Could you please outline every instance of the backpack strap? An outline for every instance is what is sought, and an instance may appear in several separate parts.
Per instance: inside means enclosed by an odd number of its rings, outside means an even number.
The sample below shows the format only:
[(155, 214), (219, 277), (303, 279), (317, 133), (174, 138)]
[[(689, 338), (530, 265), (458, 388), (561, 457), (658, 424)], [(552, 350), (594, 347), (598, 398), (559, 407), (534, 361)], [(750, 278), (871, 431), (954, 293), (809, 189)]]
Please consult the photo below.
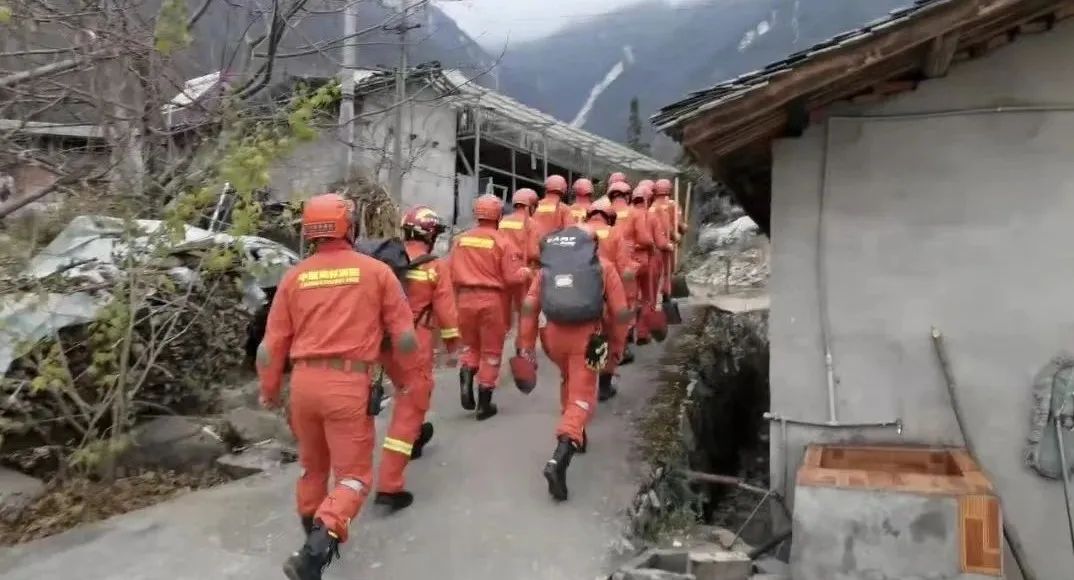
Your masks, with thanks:
[(427, 264), (438, 259), (438, 256), (430, 253), (431, 254), (426, 254), (413, 259), (409, 261), (408, 269), (416, 269), (423, 265)]

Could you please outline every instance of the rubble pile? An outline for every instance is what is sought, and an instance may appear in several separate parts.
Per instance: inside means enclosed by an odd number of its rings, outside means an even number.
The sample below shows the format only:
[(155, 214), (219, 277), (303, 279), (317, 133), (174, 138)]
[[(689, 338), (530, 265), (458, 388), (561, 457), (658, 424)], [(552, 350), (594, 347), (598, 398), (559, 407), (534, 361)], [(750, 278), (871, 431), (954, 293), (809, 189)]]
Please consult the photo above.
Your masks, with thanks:
[(767, 284), (769, 269), (767, 239), (749, 216), (741, 216), (720, 225), (705, 224), (699, 233), (697, 248), (687, 265), (688, 271), (687, 277), (690, 283), (730, 290), (763, 287)]
[(130, 344), (128, 370), (125, 374), (123, 420), (132, 423), (143, 415), (196, 414), (210, 410), (217, 396), (217, 385), (242, 367), (248, 327), (253, 313), (264, 301), (264, 288), (271, 288), (298, 256), (278, 244), (250, 236), (238, 238), (187, 226), (182, 239), (161, 236), (163, 222), (151, 220), (126, 221), (101, 216), (79, 216), (15, 277), (3, 280), (0, 295), (0, 459), (36, 475), (46, 474), (88, 443), (105, 436), (114, 420), (121, 344)]

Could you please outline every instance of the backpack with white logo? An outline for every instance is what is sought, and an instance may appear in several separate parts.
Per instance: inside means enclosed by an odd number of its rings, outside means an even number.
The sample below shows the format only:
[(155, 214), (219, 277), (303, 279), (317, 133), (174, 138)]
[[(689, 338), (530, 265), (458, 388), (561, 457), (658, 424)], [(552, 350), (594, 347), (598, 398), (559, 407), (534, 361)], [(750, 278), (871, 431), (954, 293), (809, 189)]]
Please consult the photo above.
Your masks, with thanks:
[(563, 323), (579, 323), (601, 320), (604, 310), (604, 278), (597, 252), (597, 243), (586, 231), (576, 227), (568, 227), (546, 236), (542, 242), (540, 258), (542, 271), (541, 294), (542, 310), (549, 321)]

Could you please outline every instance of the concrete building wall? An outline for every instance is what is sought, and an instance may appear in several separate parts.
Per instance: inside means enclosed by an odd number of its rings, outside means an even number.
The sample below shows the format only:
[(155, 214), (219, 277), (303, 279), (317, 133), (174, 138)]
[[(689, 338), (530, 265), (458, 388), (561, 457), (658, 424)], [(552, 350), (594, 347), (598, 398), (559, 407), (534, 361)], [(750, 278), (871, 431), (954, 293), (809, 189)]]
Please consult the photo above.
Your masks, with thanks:
[[(454, 211), (456, 114), (454, 109), (428, 95), (404, 106), (404, 133), (410, 137), (404, 144), (403, 206), (423, 204), (431, 207), (450, 223)], [(346, 178), (342, 146), (332, 131), (325, 131), (317, 140), (301, 145), (272, 174), (272, 187), (278, 199), (304, 198), (323, 191), (331, 184)], [(389, 186), (393, 137), (391, 130), (396, 120), (391, 107), (393, 94), (385, 93), (367, 97), (359, 114), (369, 115), (357, 120), (355, 153), (358, 167), (368, 175), (376, 175), (380, 183)]]
[[(818, 287), (828, 299), (840, 422), (902, 419), (906, 429), (900, 436), (893, 430), (818, 430), (789, 426), (788, 467), (783, 468), (779, 431), (773, 431), (773, 482), (778, 486), (795, 473), (806, 442), (822, 440), (960, 445), (961, 441), (929, 336), (933, 325), (944, 331), (969, 429), (982, 463), (1003, 499), (1006, 517), (1018, 530), (1039, 579), (1064, 580), (1073, 568), (1060, 482), (1042, 479), (1023, 465), (1022, 451), (1029, 427), (1033, 375), (1059, 350), (1074, 350), (1074, 262), (1071, 258), (1074, 211), (1074, 69), (1068, 65), (1074, 50), (1074, 27), (1066, 23), (1050, 33), (1022, 39), (988, 57), (956, 66), (948, 78), (925, 82), (915, 91), (875, 107), (843, 109), (843, 115), (913, 115), (887, 119), (838, 118), (811, 128), (802, 138), (780, 141), (774, 148), (772, 219), (771, 385), (773, 410), (797, 419), (828, 420)], [(1072, 109), (1025, 112), (960, 112), (919, 116), (915, 114), (1013, 105)], [(818, 233), (827, 270), (818, 285)], [(823, 229), (818, 232), (818, 216), (823, 211)]]

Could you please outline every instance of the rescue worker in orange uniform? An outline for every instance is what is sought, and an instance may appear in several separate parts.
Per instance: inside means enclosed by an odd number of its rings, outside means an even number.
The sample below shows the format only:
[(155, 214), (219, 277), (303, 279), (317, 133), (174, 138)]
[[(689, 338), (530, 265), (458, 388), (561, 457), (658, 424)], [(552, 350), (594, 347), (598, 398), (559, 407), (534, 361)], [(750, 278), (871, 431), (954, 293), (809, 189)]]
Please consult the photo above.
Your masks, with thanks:
[(638, 211), (640, 220), (648, 230), (653, 243), (651, 247), (635, 254), (635, 260), (647, 262), (646, 274), (639, 284), (640, 294), (639, 312), (636, 327), (637, 341), (642, 344), (650, 341), (651, 331), (649, 317), (656, 307), (658, 290), (662, 282), (663, 270), (663, 253), (672, 249), (663, 221), (648, 207), (653, 195), (651, 189), (642, 182), (632, 193), (632, 204)]
[(592, 196), (594, 192), (594, 186), (590, 179), (583, 178), (576, 180), (572, 187), (572, 191), (575, 197), (574, 203), (570, 207), (572, 219), (574, 223), (583, 223), (586, 219), (587, 211), (592, 202)]
[[(646, 213), (637, 209), (629, 204), (632, 191), (629, 184), (623, 180), (610, 184), (608, 191), (608, 196), (617, 215), (615, 229), (619, 230), (639, 268), (636, 281), (626, 284), (630, 308), (637, 313), (641, 298), (640, 294), (643, 280), (649, 275), (648, 253), (652, 246), (651, 229), (647, 226)], [(636, 335), (636, 326), (628, 338), (628, 343), (635, 341), (639, 344), (646, 344)], [(628, 347), (620, 364), (626, 364), (633, 360), (633, 356)]]
[[(603, 301), (602, 310), (592, 322), (560, 323), (548, 320), (544, 328), (539, 329), (539, 314), (546, 305), (542, 281), (546, 271), (545, 266), (536, 276), (524, 303), (522, 323), (516, 343), (519, 356), (527, 359), (536, 367), (536, 342), (539, 332), (543, 349), (561, 373), (561, 418), (556, 430), (557, 446), (552, 457), (542, 470), (551, 496), (561, 502), (568, 498), (566, 475), (571, 459), (576, 452), (584, 452), (587, 443), (585, 429), (596, 408), (597, 400), (597, 374), (609, 355), (608, 345), (625, 339), (626, 328), (631, 316), (620, 277), (612, 263), (599, 259), (604, 294), (595, 298)], [(593, 232), (583, 225), (577, 225), (551, 237), (569, 238), (582, 235), (595, 239)], [(602, 358), (599, 352), (593, 352), (594, 335), (608, 335)], [(616, 322), (611, 328), (604, 327), (604, 320), (610, 318)], [(545, 240), (542, 245), (546, 245), (555, 240)]]
[[(498, 409), (491, 400), (498, 381), (504, 343), (508, 327), (506, 299), (509, 289), (522, 283), (530, 277), (530, 271), (523, 263), (523, 256), (499, 229), (504, 204), (497, 196), (487, 194), (475, 199), (473, 213), (478, 225), (457, 237), (450, 260), (451, 275), (454, 280), (462, 341), (460, 377), (460, 394), (462, 407), (467, 410), (477, 410), (477, 420), (485, 420), (497, 414)], [(475, 403), (473, 388), (475, 377), (478, 384), (478, 397)]]
[(533, 217), (535, 223), (538, 240), (541, 240), (550, 233), (561, 229), (574, 223), (570, 209), (562, 200), (567, 191), (567, 181), (560, 175), (551, 175), (545, 181), (545, 196), (538, 204)]
[[(513, 213), (505, 216), (500, 220), (499, 229), (512, 244), (512, 250), (522, 254), (524, 264), (531, 266), (539, 262), (539, 240), (537, 236), (535, 224), (532, 217), (538, 203), (538, 195), (534, 190), (527, 188), (521, 188), (512, 196)], [(509, 296), (508, 306), (511, 317), (516, 317), (520, 311), (522, 302), (528, 289), (528, 279), (521, 284), (511, 287), (508, 292)]]
[(669, 179), (659, 179), (654, 186), (654, 198), (651, 206), (656, 209), (673, 244), (671, 248), (662, 252), (662, 283), (659, 290), (667, 297), (671, 296), (671, 283), (675, 265), (675, 252), (674, 247), (680, 243), (682, 236), (687, 232), (687, 225), (682, 218), (681, 209), (675, 201), (670, 197), (674, 186)]
[[(624, 284), (624, 289), (629, 284), (635, 284), (639, 264), (635, 261), (619, 231), (613, 228), (617, 217), (611, 203), (605, 196), (591, 203), (586, 214), (586, 224), (596, 235), (598, 242), (598, 254), (603, 261), (614, 265)], [(598, 399), (602, 402), (612, 398), (618, 393), (612, 379), (626, 349), (626, 332), (612, 337), (621, 341), (609, 343), (610, 354), (607, 365), (599, 372), (598, 389)], [(612, 328), (616, 323), (615, 319), (605, 318), (604, 323), (606, 328)]]
[(459, 349), (460, 333), (451, 274), (446, 262), (430, 254), (438, 236), (446, 229), (440, 217), (429, 207), (417, 206), (407, 211), (401, 221), (403, 240), (411, 265), (406, 275), (406, 293), (415, 327), (418, 346), (416, 356), (403, 360), (388, 353), (383, 362), (386, 371), (396, 389), (393, 412), (383, 446), (375, 504), (389, 506), (393, 511), (408, 507), (413, 501), (413, 494), (405, 489), (405, 470), (410, 460), (420, 458), (434, 431), (433, 424), (424, 420), (430, 406), (434, 383), (433, 373), (436, 341), (439, 335), (450, 357)]
[[(298, 442), (298, 456), (304, 471), (297, 484), (298, 511), (307, 534), (305, 545), (284, 563), (284, 573), (292, 580), (321, 580), (323, 571), (348, 537), (350, 522), (357, 516), (370, 488), (373, 472), (374, 419), (370, 412), (371, 368), (378, 359), (385, 334), (402, 360), (418, 348), (411, 313), (398, 278), (388, 265), (354, 250), (353, 204), (335, 193), (314, 197), (305, 204), (302, 221), (303, 237), (315, 245), (314, 253), (287, 272), (280, 283), (268, 317), (266, 333), (257, 355), (261, 404), (270, 410), (280, 405), (281, 382), (288, 359), (292, 362), (290, 409), (291, 425)], [(329, 474), (334, 475), (334, 489), (328, 493)]]

